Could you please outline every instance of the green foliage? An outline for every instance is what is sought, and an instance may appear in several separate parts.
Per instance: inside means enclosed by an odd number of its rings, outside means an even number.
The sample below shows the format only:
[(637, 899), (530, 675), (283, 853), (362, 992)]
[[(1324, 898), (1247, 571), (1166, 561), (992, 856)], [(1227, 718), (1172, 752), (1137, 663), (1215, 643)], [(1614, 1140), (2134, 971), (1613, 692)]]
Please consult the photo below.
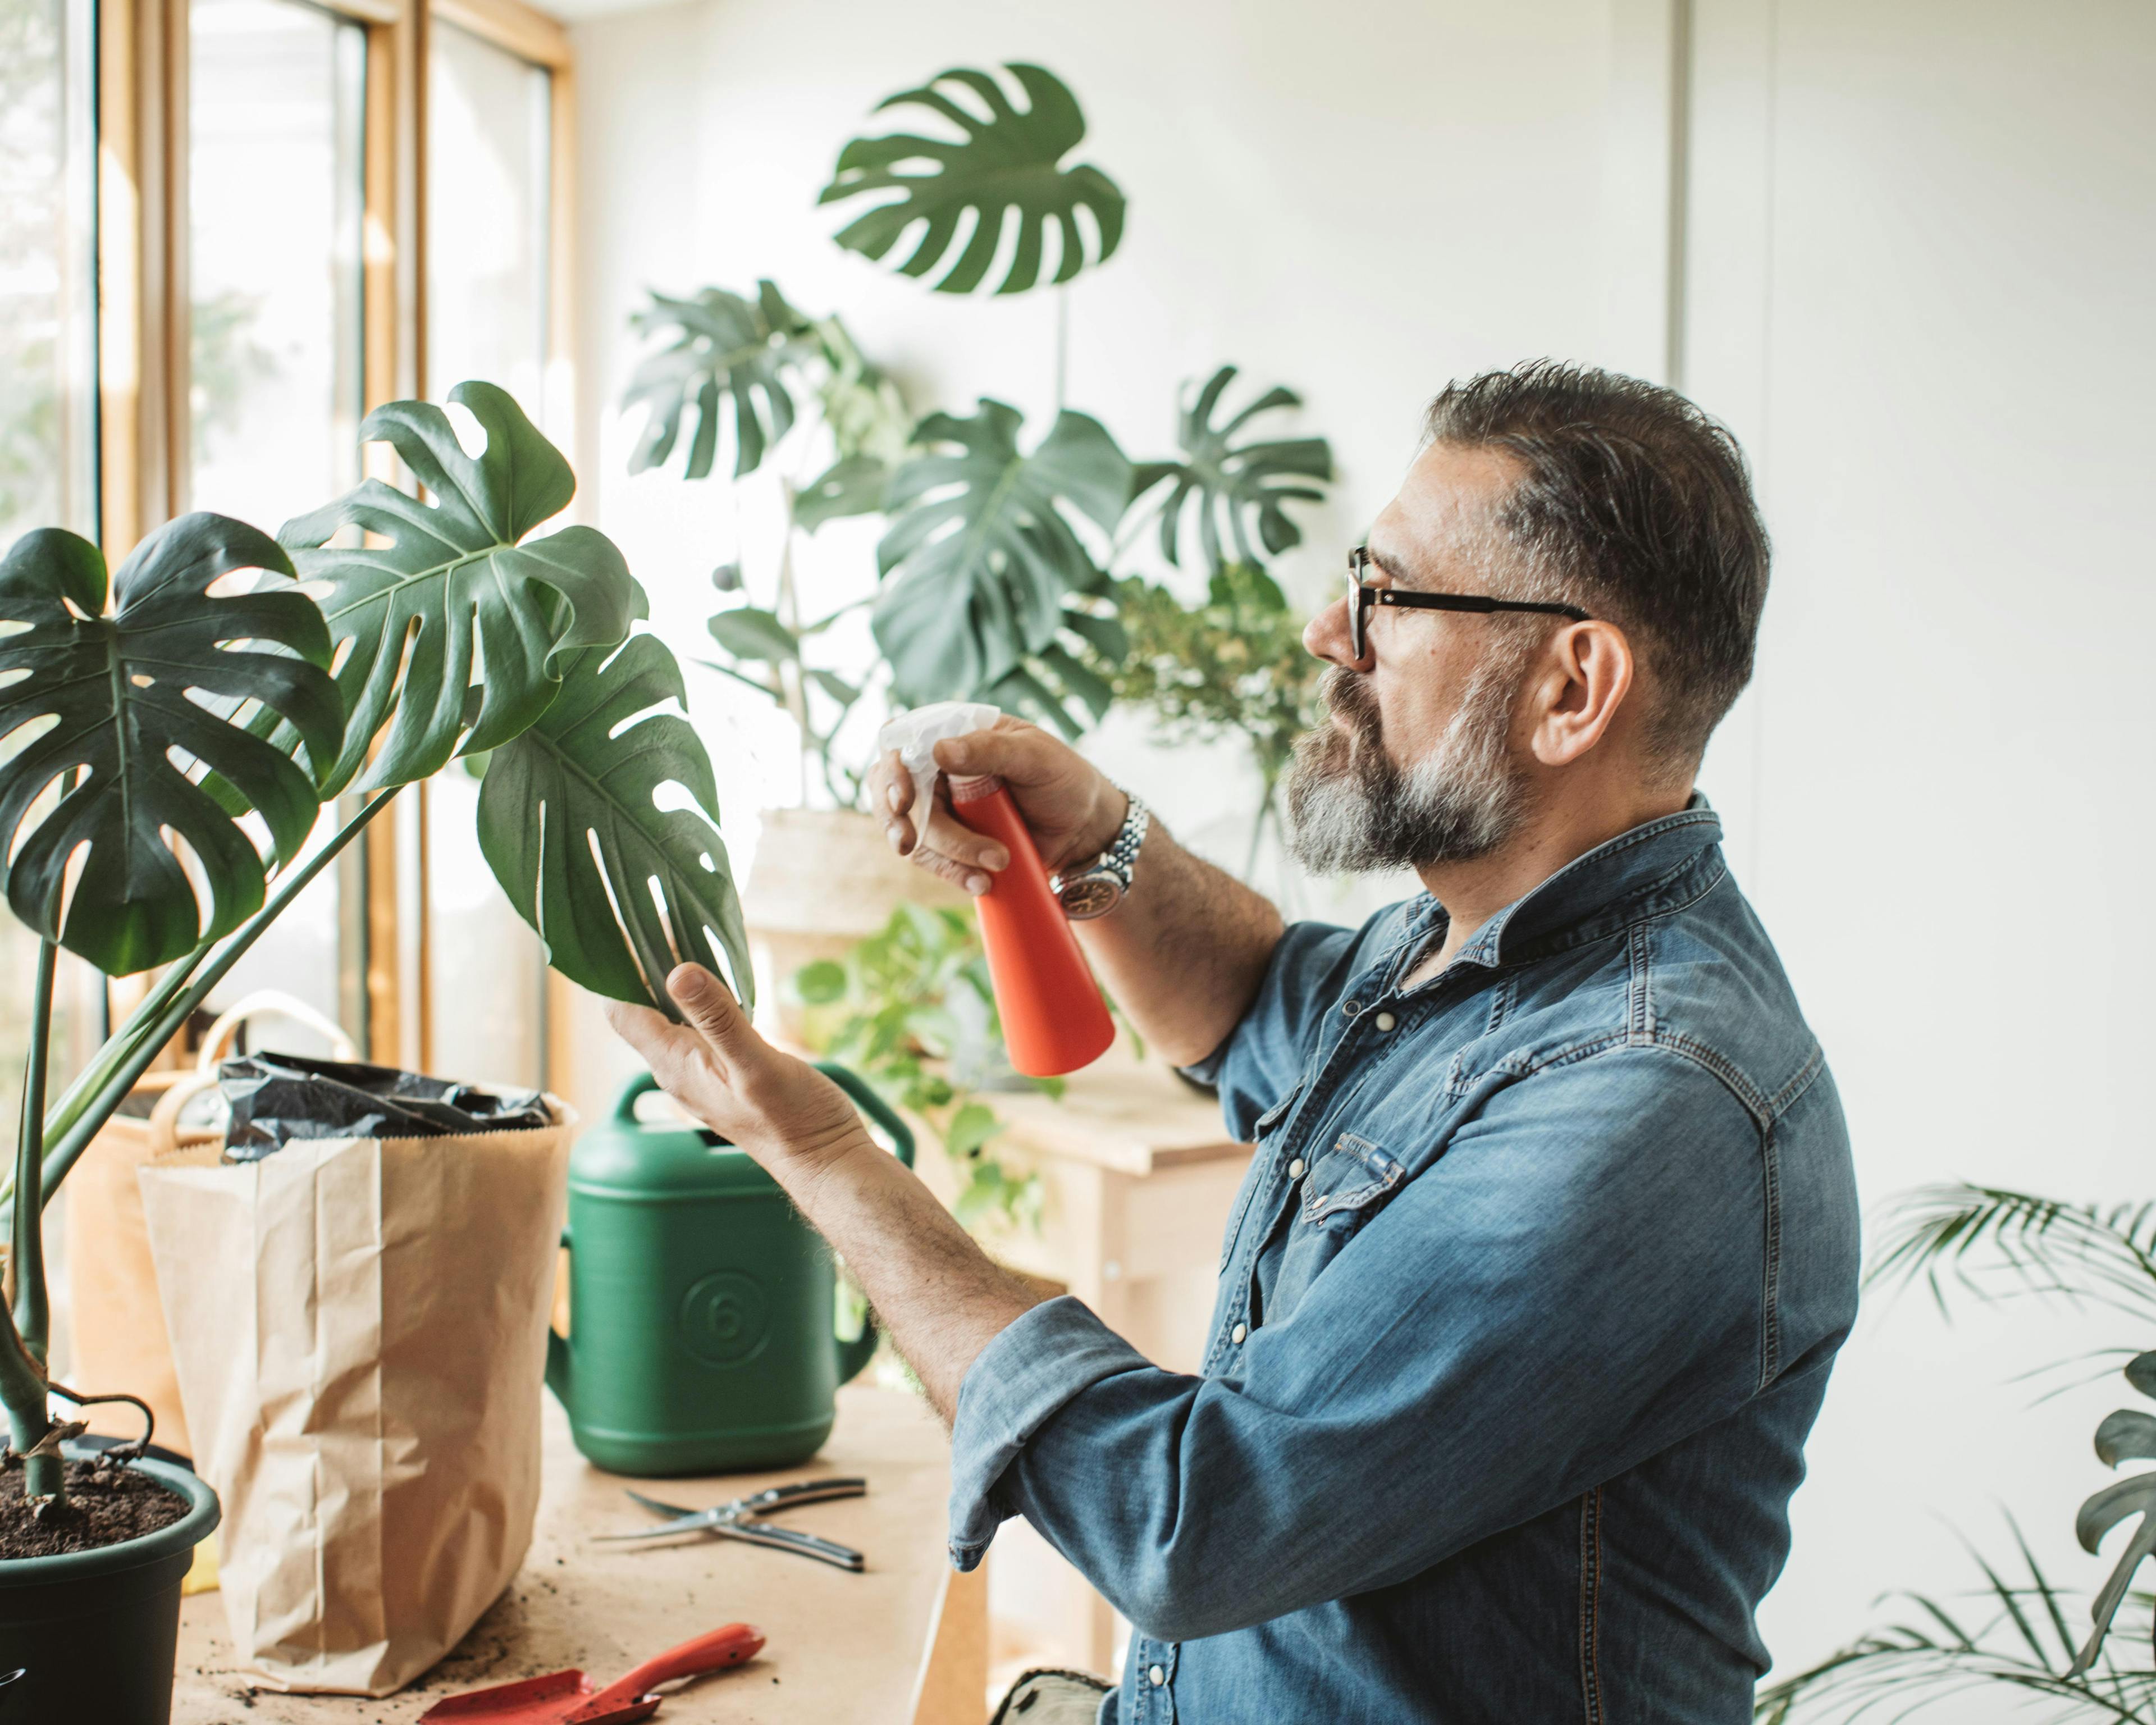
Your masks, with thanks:
[(1263, 785), (1257, 817), (1252, 827), (1248, 873), (1267, 823), (1280, 820), (1277, 792), (1298, 737), (1318, 721), (1317, 688), (1324, 665), (1301, 644), (1302, 624), (1270, 577), (1250, 564), (1230, 563), (1211, 577), (1204, 601), (1188, 606), (1167, 588), (1132, 577), (1115, 583), (1116, 612), (1128, 639), (1127, 654), (1118, 662), (1096, 657), (1096, 668), (1111, 683), (1115, 700), (1147, 711), (1161, 740), (1172, 743), (1240, 741), (1248, 747)]
[(2133, 1317), (2156, 1321), (2156, 1205), (2081, 1206), (2010, 1190), (1953, 1183), (1919, 1189), (1897, 1201), (1866, 1278), (1868, 1285), (1923, 1280), (1944, 1312), (1946, 1279), (1980, 1299), (2032, 1294), (2061, 1296), (2103, 1303)]
[[(570, 466), (503, 389), (472, 381), (452, 388), (448, 400), (470, 410), (486, 438), (482, 454), (466, 455), (444, 409), (425, 402), (393, 402), (372, 412), (360, 428), (362, 441), (388, 441), (434, 501), (429, 505), (374, 479), (280, 531), (302, 579), (326, 587), (322, 608), (336, 649), (351, 648), (336, 675), (348, 715), (341, 752), (325, 778), (325, 795), (341, 791), (365, 768), (362, 790), (399, 785), (432, 775), (459, 752), (485, 752), (528, 728), (561, 691), (561, 660), (581, 649), (618, 644), (644, 603), (617, 547), (597, 531), (578, 526), (527, 541), (527, 536), (567, 506), (576, 488)], [(346, 544), (347, 526), (386, 538), (387, 544)]]
[[(1988, 1594), (1996, 1607), (1990, 1621), (1970, 1632), (1933, 1602), (1915, 1596), (1930, 1624), (1892, 1627), (1762, 1694), (1759, 1717), (1779, 1725), (1815, 1702), (1845, 1719), (1887, 1699), (1917, 1706), (1977, 1685), (1999, 1684), (2075, 1703), (2067, 1717), (2156, 1722), (2156, 1670), (2118, 1666), (2106, 1646), (2135, 1574), (2156, 1549), (2156, 1472), (2122, 1481), (2087, 1499), (2076, 1516), (2076, 1538), (2093, 1555), (2111, 1528), (2135, 1514), (2141, 1518), (2091, 1608), (2091, 1630), (2076, 1649), (2053, 1589), (2023, 1545), (2030, 1584), (2011, 1588), (1986, 1565)], [(1924, 1281), (1943, 1312), (1950, 1287), (1986, 1300), (2037, 1295), (2100, 1304), (2143, 1320), (2156, 1317), (2156, 1205), (2082, 1206), (2002, 1189), (1956, 1183), (1924, 1188), (1903, 1196), (1891, 1212), (1866, 1278), (1867, 1286)], [(2156, 1418), (2135, 1409), (2109, 1414), (2095, 1434), (2096, 1455), (2108, 1467), (2128, 1459), (2156, 1459)], [(2124, 1373), (2137, 1392), (2156, 1399), (2156, 1351), (2135, 1355)]]
[[(1214, 414), (1239, 368), (1225, 364), (1215, 372), (1178, 417), (1180, 459), (1141, 464), (1134, 475), (1133, 500), (1165, 482), (1173, 481), (1159, 509), (1158, 530), (1162, 556), (1182, 567), (1181, 530), (1186, 513), (1193, 515), (1204, 567), (1216, 578), (1234, 562), (1262, 570), (1259, 547), (1276, 555), (1301, 542), (1301, 531), (1285, 510), (1289, 501), (1321, 502), (1334, 474), (1329, 444), (1322, 438), (1276, 439), (1235, 444), (1231, 439), (1260, 414), (1300, 407), (1301, 398), (1284, 386), (1268, 389), (1220, 426), (1211, 424)], [(1223, 550), (1223, 534), (1234, 542), (1233, 559)]]
[(647, 419), (631, 463), (633, 473), (665, 465), (676, 445), (684, 418), (694, 404), (696, 425), (685, 464), (685, 478), (704, 479), (712, 470), (725, 408), (732, 408), (737, 479), (758, 468), (769, 445), (784, 437), (797, 417), (788, 377), (812, 352), (810, 321), (788, 303), (773, 281), (763, 280), (753, 301), (724, 289), (708, 286), (686, 300), (652, 293), (652, 305), (632, 315), (632, 328), (665, 344), (641, 361), (625, 393), (624, 408), (644, 408)]
[[(685, 700), (680, 670), (671, 654), (655, 636), (640, 634), (615, 649), (588, 649), (567, 663), (563, 691), (535, 725), (493, 751), (481, 785), (476, 816), (480, 847), (511, 903), (545, 942), (549, 964), (583, 986), (610, 998), (648, 1004), (679, 1019), (663, 982), (675, 963), (690, 960), (716, 968), (715, 943), (726, 952), (726, 970), (745, 1007), (753, 1002), (742, 916), (720, 835), (713, 770), (702, 745), (685, 718), (651, 709)], [(685, 788), (696, 808), (661, 809), (655, 794), (669, 783)]]
[[(1904, 1595), (1917, 1614), (1912, 1620), (1874, 1632), (1818, 1665), (1761, 1691), (1755, 1707), (1760, 1725), (1784, 1725), (1798, 1717), (1851, 1720), (1892, 1706), (1888, 1717), (1931, 1717), (1930, 1708), (1974, 1692), (2015, 1691), (2021, 1700), (2058, 1702), (2039, 1716), (2047, 1719), (2156, 1722), (2156, 1668), (2118, 1665), (2107, 1653), (2092, 1669), (2078, 1666), (2061, 1594), (2015, 1531), (2027, 1579), (2010, 1582), (1979, 1557), (1984, 1584), (1977, 1595), (1982, 1618), (1920, 1594)], [(2137, 1640), (2145, 1644), (2149, 1637), (2144, 1597)]]
[[(1085, 136), (1084, 116), (1069, 88), (1038, 65), (1011, 62), (1006, 68), (1023, 90), (1029, 106), (1017, 110), (995, 77), (978, 69), (954, 69), (884, 100), (875, 111), (906, 105), (927, 108), (959, 129), (957, 141), (905, 133), (847, 143), (819, 204), (889, 191), (899, 194), (857, 218), (835, 236), (839, 244), (880, 261), (914, 223), (927, 223), (917, 244), (899, 271), (924, 277), (943, 260), (968, 212), (975, 218), (966, 247), (934, 286), (940, 292), (970, 293), (986, 280), (1009, 214), (1016, 212), (1019, 240), (1009, 267), (995, 291), (1004, 295), (1030, 290), (1040, 279), (1047, 223), (1055, 221), (1061, 238), (1055, 282), (1069, 281), (1086, 265), (1086, 250), (1075, 212), (1088, 209), (1098, 230), (1094, 262), (1105, 262), (1119, 244), (1126, 208), (1123, 195), (1112, 181), (1091, 165), (1060, 166)], [(962, 85), (986, 107), (985, 119), (937, 86)], [(911, 162), (933, 164), (926, 172), (900, 172)]]
[[(109, 973), (128, 974), (171, 961), (236, 927), (264, 901), (265, 862), (234, 817), (251, 807), (263, 817), (277, 861), (290, 864), (311, 831), (321, 797), (313, 777), (234, 718), (252, 708), (290, 727), (319, 774), (336, 757), (343, 721), (337, 692), (327, 674), (331, 643), (315, 603), (283, 579), (245, 593), (210, 597), (211, 585), (236, 570), (290, 577), (285, 552), (258, 530), (213, 514), (192, 514), (166, 525), (142, 541), (114, 578), (109, 614), (105, 562), (95, 545), (59, 528), (25, 534), (0, 567), (0, 619), (16, 627), (0, 639), (0, 737), (37, 727), (0, 769), (0, 879), (16, 916)], [(198, 859), (212, 901), (205, 920), (174, 840)], [(69, 861), (86, 845), (89, 852), (69, 899)], [(23, 825), (46, 792), (59, 798), (31, 828)], [(205, 769), (219, 776), (222, 798), (200, 782)]]
[[(991, 1153), (992, 1142), (1005, 1128), (977, 1082), (988, 1073), (957, 1070), (961, 1020), (950, 1003), (963, 994), (987, 1027), (986, 1064), (1003, 1067), (1003, 1041), (977, 921), (965, 911), (903, 903), (880, 932), (856, 943), (840, 960), (819, 960), (796, 972), (793, 986), (809, 1011), (808, 1040), (818, 1053), (847, 1063), (891, 1101), (927, 1121), (966, 1178), (953, 1210), (969, 1229), (991, 1220), (1009, 1226), (1038, 1226), (1041, 1193), (1038, 1173), (1005, 1163)], [(1029, 1081), (1048, 1094), (1060, 1094), (1060, 1080)]]
[(921, 421), (916, 437), (928, 449), (893, 474), (886, 501), (893, 518), (878, 547), (879, 567), (886, 578), (873, 615), (875, 639), (891, 666), (893, 695), (909, 706), (949, 698), (990, 698), (1017, 673), (1041, 667), (1075, 685), (1085, 685), (1088, 670), (1060, 638), (1074, 622), (1072, 600), (1103, 592), (1106, 578), (1068, 519), (1074, 513), (1111, 532), (1129, 496), (1130, 465), (1107, 430), (1091, 417), (1066, 409), (1030, 454), (1018, 447), (1022, 415), (1007, 404), (983, 398), (973, 418), (935, 413)]

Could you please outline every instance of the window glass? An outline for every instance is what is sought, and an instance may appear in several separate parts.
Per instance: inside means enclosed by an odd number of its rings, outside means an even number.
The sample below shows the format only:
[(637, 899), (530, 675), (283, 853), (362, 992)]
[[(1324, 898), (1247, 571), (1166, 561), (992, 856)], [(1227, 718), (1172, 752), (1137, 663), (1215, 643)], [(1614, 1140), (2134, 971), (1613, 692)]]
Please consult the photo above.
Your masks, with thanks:
[[(188, 89), (189, 506), (231, 515), (270, 531), (357, 483), (362, 373), (365, 33), (362, 27), (295, 0), (191, 0)], [(362, 960), (340, 936), (339, 895), (355, 891), (353, 871), (326, 870), (223, 981), (212, 1004), (225, 1004), (258, 988), (281, 988), (360, 1033), (350, 979)], [(279, 1045), (321, 1053), (319, 1039), (280, 1024)], [(315, 843), (331, 829), (336, 815), (326, 809)]]
[[(545, 387), (547, 357), (551, 80), (545, 70), (439, 19), (430, 33), (428, 152), (426, 372), (430, 393), (439, 399), (459, 381), (480, 378), (508, 389), (534, 421), (562, 444), (564, 430), (550, 424)], [(545, 973), (542, 947), (495, 884), (475, 841), (476, 778), (454, 766), (426, 784), (427, 957), (432, 1070), (451, 1078), (534, 1084), (546, 1082)]]
[(508, 389), (536, 424), (547, 425), (544, 388), (547, 349), (551, 79), (546, 71), (446, 22), (437, 21), (430, 33), (427, 231), (427, 375), (431, 393), (439, 397), (464, 378), (483, 378)]
[[(58, 525), (96, 536), (93, 213), (95, 162), (90, 7), (85, 0), (0, 0), (0, 555), (29, 528)], [(27, 996), (38, 947), (34, 937), (0, 908), (0, 973), (11, 984), (0, 991), (0, 1094), (18, 1096), (28, 1031)], [(54, 1069), (64, 1078), (70, 1066), (68, 1014), (80, 978), (64, 973), (55, 999)], [(0, 1150), (12, 1158), (18, 1130), (14, 1108), (0, 1108)], [(25, 739), (0, 737), (0, 751), (13, 752)]]

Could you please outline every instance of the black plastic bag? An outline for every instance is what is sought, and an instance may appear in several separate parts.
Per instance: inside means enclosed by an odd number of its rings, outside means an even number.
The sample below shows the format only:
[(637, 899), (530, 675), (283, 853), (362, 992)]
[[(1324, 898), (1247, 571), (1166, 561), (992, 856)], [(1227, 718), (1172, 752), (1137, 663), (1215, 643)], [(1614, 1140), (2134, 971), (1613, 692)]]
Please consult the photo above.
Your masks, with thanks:
[(219, 1090), (230, 1110), (223, 1158), (228, 1163), (258, 1162), (295, 1139), (365, 1137), (424, 1137), (539, 1127), (552, 1124), (552, 1116), (540, 1091), (497, 1088), (434, 1078), (388, 1067), (266, 1051), (223, 1060), (218, 1066)]

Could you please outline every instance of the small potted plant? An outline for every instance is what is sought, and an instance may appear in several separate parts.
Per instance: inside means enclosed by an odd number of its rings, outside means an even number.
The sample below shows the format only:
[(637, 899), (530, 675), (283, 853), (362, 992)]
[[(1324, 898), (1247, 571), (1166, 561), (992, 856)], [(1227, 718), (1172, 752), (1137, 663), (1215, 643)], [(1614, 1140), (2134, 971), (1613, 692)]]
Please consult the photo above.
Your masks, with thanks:
[[(0, 769), (0, 886), (13, 914), (41, 937), (9, 1224), (8, 1295), (0, 1312), (0, 1399), (9, 1428), (7, 1472), (0, 1475), (0, 1672), (23, 1671), (6, 1694), (19, 1716), (130, 1725), (167, 1717), (181, 1577), (219, 1513), (214, 1494), (186, 1470), (142, 1459), (138, 1445), (76, 1454), (72, 1406), (124, 1396), (125, 1386), (53, 1384), (40, 1214), (69, 1168), (174, 1034), (299, 894), (401, 791), (462, 755), (489, 754), (477, 823), (488, 863), (561, 972), (595, 992), (670, 1009), (661, 983), (677, 959), (717, 962), (747, 988), (742, 919), (718, 832), (711, 762), (683, 718), (653, 709), (682, 695), (679, 669), (655, 637), (630, 633), (644, 600), (616, 547), (589, 527), (536, 535), (573, 493), (570, 468), (502, 390), (469, 382), (449, 393), (473, 448), (440, 406), (397, 402), (370, 415), (361, 437), (389, 441), (430, 501), (374, 480), (283, 529), (281, 540), (217, 515), (187, 515), (146, 537), (110, 578), (95, 546), (57, 528), (27, 534), (0, 564), (0, 731), (13, 749)], [(49, 1106), (44, 1089), (55, 969), (63, 947), (111, 976), (162, 968), (141, 1004)], [(305, 849), (321, 809), (342, 794), (352, 812), (320, 846)], [(685, 787), (695, 807), (660, 809), (654, 794), (667, 783)]]

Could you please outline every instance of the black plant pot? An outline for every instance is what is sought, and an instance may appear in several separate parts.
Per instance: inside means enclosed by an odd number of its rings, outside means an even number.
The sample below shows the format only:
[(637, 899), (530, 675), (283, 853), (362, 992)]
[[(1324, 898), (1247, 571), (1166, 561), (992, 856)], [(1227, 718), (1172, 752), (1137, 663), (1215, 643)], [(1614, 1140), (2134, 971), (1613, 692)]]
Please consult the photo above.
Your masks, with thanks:
[(179, 1521), (139, 1538), (87, 1552), (0, 1562), (0, 1725), (38, 1725), (75, 1720), (102, 1725), (169, 1725), (182, 1584), (197, 1544), (215, 1528), (220, 1514), (217, 1497), (208, 1486), (184, 1468), (146, 1460), (135, 1465), (189, 1502), (191, 1507)]

